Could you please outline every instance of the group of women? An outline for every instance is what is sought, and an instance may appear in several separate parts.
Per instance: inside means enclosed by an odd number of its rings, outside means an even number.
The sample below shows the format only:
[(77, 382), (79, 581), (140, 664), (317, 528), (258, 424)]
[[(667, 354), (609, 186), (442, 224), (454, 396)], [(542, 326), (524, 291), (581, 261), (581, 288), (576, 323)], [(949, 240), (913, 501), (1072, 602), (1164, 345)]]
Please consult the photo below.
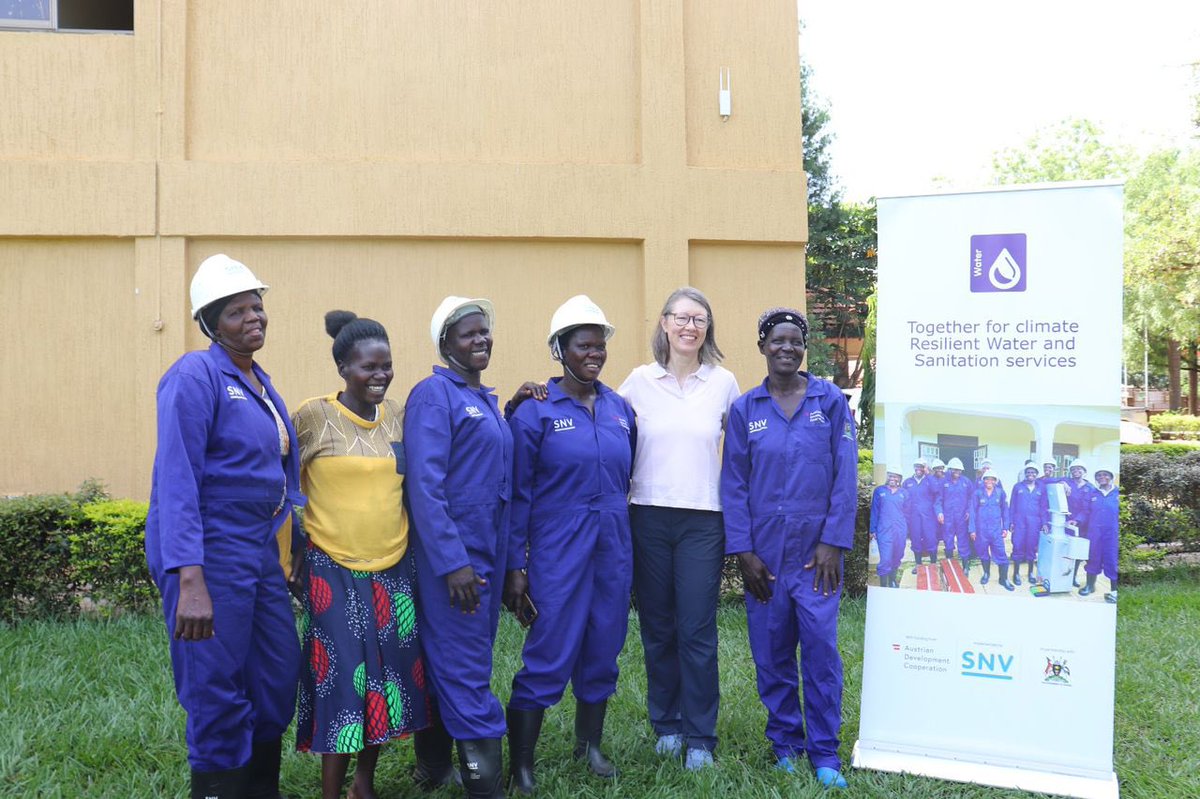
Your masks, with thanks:
[[(636, 368), (616, 391), (600, 381), (614, 327), (589, 297), (573, 296), (554, 313), (546, 342), (562, 376), (524, 384), (502, 410), (481, 377), (491, 361), (495, 310), (487, 299), (448, 296), (434, 312), (429, 333), (441, 365), (413, 388), (404, 407), (385, 397), (394, 373), (387, 333), (379, 323), (334, 310), (325, 319), (343, 389), (305, 402), (291, 418), (254, 356), (266, 341), (265, 286), (243, 264), (220, 254), (203, 261), (191, 285), (193, 315), (213, 344), (176, 361), (158, 385), (158, 440), (146, 542), (148, 564), (162, 595), (178, 697), (186, 712), (192, 797), (278, 797), (281, 738), (298, 704), (296, 749), (322, 754), (322, 796), (340, 797), (352, 754), (357, 757), (349, 797), (372, 799), (379, 746), (412, 732), (419, 784), (428, 789), (460, 781), (469, 797), (504, 796), (502, 739), (509, 738), (509, 784), (516, 794), (536, 791), (535, 753), (544, 715), (571, 683), (575, 699), (575, 756), (600, 778), (618, 771), (601, 749), (607, 704), (617, 687), (617, 658), (625, 642), (631, 588), (636, 597), (647, 671), (647, 707), (657, 753), (697, 770), (713, 765), (719, 698), (716, 613), (723, 558), (736, 554), (744, 577), (750, 643), (777, 768), (794, 773), (805, 755), (822, 785), (845, 787), (837, 752), (843, 673), (835, 639), (843, 553), (852, 543), (857, 452), (846, 400), (832, 384), (801, 371), (808, 331), (803, 313), (773, 308), (758, 320), (758, 345), (767, 362), (767, 379), (743, 396), (721, 361), (712, 309), (701, 292), (683, 287), (667, 298), (651, 341), (655, 362)], [(502, 604), (528, 629), (506, 708), (491, 690), (492, 654)], [(281, 568), (275, 532), (294, 514), (288, 572)], [(303, 605), (303, 651), (295, 638), (288, 587)]]

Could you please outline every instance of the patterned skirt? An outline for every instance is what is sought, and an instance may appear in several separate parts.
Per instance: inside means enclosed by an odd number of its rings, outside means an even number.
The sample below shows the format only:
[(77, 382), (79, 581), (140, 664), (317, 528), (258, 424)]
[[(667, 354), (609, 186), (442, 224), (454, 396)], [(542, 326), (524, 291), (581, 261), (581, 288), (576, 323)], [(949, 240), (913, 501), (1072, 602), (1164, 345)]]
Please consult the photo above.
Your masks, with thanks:
[(304, 664), (301, 670), (296, 750), (318, 753), (353, 753), (428, 726), (431, 715), (413, 600), (414, 575), (411, 548), (395, 566), (379, 572), (352, 571), (334, 562), (325, 552), (309, 543), (306, 555), (303, 630)]

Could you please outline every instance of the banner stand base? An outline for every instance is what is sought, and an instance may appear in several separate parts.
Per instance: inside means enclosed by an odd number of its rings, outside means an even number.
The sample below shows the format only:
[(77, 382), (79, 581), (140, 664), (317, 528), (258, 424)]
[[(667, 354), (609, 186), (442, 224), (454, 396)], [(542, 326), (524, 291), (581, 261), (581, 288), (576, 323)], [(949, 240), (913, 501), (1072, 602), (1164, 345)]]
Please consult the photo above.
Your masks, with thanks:
[(875, 748), (861, 740), (855, 743), (852, 758), (852, 765), (856, 768), (908, 774), (966, 783), (972, 783), (1087, 799), (1119, 799), (1119, 786), (1115, 772), (1104, 778), (1096, 778), (944, 758), (922, 754)]

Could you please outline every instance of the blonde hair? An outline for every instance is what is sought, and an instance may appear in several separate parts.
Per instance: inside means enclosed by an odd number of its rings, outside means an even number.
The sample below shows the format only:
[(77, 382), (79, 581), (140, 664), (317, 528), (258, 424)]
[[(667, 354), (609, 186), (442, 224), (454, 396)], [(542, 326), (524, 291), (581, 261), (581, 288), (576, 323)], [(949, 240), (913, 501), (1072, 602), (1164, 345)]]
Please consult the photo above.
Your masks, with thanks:
[(686, 286), (677, 289), (670, 294), (663, 306), (654, 329), (651, 340), (652, 352), (657, 363), (664, 368), (668, 365), (670, 353), (669, 341), (661, 323), (662, 318), (671, 312), (673, 306), (679, 299), (688, 299), (700, 305), (704, 308), (709, 320), (704, 341), (698, 354), (700, 364), (718, 364), (723, 358), (723, 354), (716, 342), (715, 333), (715, 319), (708, 299), (701, 291), (693, 287)]

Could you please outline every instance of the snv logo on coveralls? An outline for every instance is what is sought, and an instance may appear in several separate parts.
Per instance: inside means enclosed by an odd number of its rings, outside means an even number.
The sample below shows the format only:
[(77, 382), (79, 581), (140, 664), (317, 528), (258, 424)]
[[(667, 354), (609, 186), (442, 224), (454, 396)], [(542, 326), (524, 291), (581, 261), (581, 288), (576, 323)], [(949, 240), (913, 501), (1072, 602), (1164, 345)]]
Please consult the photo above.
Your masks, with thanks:
[(476, 406), (470, 405), (465, 407), (465, 411), (467, 415), (473, 418), (480, 418), (484, 416), (483, 412)]
[(575, 429), (575, 424), (573, 419), (567, 418), (558, 418), (553, 420), (553, 428), (555, 432), (569, 431)]
[(247, 397), (240, 387), (232, 385), (227, 385), (226, 389), (228, 396), (231, 400), (239, 400), (248, 401)]
[(763, 419), (761, 420), (750, 420), (748, 426), (748, 433), (753, 434), (757, 432), (766, 431), (769, 420)]

